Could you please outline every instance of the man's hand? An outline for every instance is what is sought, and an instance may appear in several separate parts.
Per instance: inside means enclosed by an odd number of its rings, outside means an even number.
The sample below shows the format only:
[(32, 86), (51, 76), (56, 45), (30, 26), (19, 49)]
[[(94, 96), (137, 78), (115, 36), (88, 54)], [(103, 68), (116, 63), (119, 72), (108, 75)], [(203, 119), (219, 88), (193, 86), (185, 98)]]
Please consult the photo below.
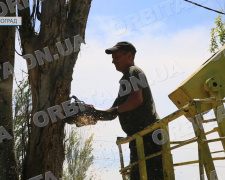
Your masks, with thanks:
[[(70, 124), (74, 124), (74, 123), (79, 127), (87, 125), (92, 125), (96, 124), (98, 120), (109, 121), (107, 120), (112, 120), (116, 118), (118, 114), (118, 110), (117, 112), (118, 107), (112, 107), (106, 110), (99, 110), (95, 109), (93, 105), (91, 105), (87, 104), (82, 101), (81, 101), (75, 96), (73, 96), (70, 98), (75, 100), (73, 103), (80, 107), (82, 104), (83, 109), (81, 110), (79, 110), (79, 112), (72, 116), (71, 115), (70, 121), (68, 117), (66, 122)], [(80, 102), (80, 106), (79, 104)]]
[(111, 107), (111, 108), (106, 110), (106, 112), (110, 113), (114, 119), (118, 116), (118, 107)]

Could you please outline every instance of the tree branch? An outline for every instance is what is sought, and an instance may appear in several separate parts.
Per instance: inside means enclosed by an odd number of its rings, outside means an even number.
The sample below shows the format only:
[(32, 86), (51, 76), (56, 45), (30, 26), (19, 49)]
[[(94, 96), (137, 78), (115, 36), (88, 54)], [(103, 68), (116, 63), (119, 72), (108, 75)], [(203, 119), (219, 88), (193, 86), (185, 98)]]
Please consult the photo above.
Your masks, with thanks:
[[(72, 34), (76, 34), (74, 35), (80, 34), (84, 40), (85, 38), (85, 34), (84, 32), (86, 27), (88, 15), (89, 13), (92, 0), (69, 0), (71, 1), (69, 5), (70, 7), (69, 6), (70, 11), (68, 17), (68, 26), (72, 26), (71, 30), (73, 31)], [(78, 27), (73, 27), (76, 25)]]
[[(29, 8), (25, 8), (21, 10), (18, 10), (18, 15), (22, 17), (22, 25), (19, 29), (20, 36), (21, 40), (22, 50), (23, 51), (22, 53), (23, 55), (27, 53), (29, 53), (24, 51), (26, 48), (23, 47), (27, 46), (27, 47), (31, 46), (31, 40), (34, 36), (35, 38), (34, 24), (33, 26), (31, 21), (32, 19), (32, 15), (30, 15), (30, 8), (28, 7)], [(34, 13), (33, 11), (32, 14)]]

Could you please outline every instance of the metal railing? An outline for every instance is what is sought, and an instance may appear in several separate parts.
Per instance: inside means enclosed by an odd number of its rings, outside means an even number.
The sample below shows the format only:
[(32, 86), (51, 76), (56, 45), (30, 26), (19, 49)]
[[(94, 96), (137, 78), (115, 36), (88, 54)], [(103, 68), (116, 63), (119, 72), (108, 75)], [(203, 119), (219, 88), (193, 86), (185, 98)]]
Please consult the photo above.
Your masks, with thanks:
[[(205, 99), (196, 99), (191, 101), (186, 105), (169, 115), (153, 124), (149, 126), (143, 130), (131, 136), (124, 138), (118, 137), (116, 142), (118, 146), (120, 156), (121, 168), (120, 172), (124, 180), (126, 179), (125, 175), (129, 175), (129, 170), (135, 165), (139, 165), (139, 172), (141, 180), (147, 180), (146, 161), (147, 160), (162, 154), (163, 172), (164, 180), (175, 180), (174, 167), (176, 166), (180, 166), (197, 163), (199, 164), (199, 171), (200, 179), (203, 179), (204, 175), (204, 168), (206, 173), (208, 180), (213, 176), (214, 179), (218, 179), (215, 168), (214, 163), (215, 160), (224, 160), (225, 157), (216, 157), (212, 158), (212, 154), (221, 152), (225, 152), (225, 121), (217, 121), (217, 111), (218, 107), (222, 105), (222, 107), (225, 100), (222, 99), (209, 98)], [(195, 131), (195, 137), (188, 139), (184, 141), (178, 141), (170, 142), (169, 135), (168, 124), (183, 115), (192, 119), (192, 124)], [(166, 132), (168, 136), (168, 140), (162, 144), (162, 151), (155, 153), (145, 157), (143, 143), (143, 136), (152, 132), (160, 128), (160, 130)], [(198, 160), (183, 162), (175, 163), (174, 165), (171, 151), (180, 147), (197, 142), (198, 146)], [(135, 139), (137, 147), (138, 161), (129, 165), (124, 168), (124, 163), (122, 149), (121, 145), (132, 141)], [(212, 119), (204, 120), (201, 110), (201, 105), (208, 103), (213, 105), (216, 119)], [(220, 140), (224, 149), (220, 151), (210, 152), (209, 146), (208, 144), (212, 142), (216, 142)], [(215, 122), (216, 120), (218, 125), (219, 126), (205, 133), (202, 123), (206, 123)], [(219, 138), (206, 140), (208, 139), (205, 136), (218, 131)]]

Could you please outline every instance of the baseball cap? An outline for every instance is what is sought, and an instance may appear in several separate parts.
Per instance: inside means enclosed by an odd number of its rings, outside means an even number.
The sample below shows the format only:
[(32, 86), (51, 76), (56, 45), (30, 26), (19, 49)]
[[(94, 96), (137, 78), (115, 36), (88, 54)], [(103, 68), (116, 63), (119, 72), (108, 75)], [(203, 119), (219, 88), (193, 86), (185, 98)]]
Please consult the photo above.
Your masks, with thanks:
[(133, 53), (135, 56), (136, 50), (136, 49), (133, 45), (132, 43), (125, 41), (121, 41), (123, 42), (118, 42), (116, 45), (111, 48), (109, 48), (105, 50), (106, 54), (112, 54), (112, 52), (114, 52), (118, 50), (125, 50), (129, 52), (129, 51)]

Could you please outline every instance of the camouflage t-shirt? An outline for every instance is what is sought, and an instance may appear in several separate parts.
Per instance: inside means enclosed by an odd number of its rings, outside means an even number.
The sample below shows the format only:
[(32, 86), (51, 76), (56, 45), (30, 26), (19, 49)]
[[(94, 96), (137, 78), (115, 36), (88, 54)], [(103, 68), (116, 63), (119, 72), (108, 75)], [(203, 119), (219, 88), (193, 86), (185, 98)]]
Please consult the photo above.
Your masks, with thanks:
[(113, 104), (113, 107), (118, 106), (124, 103), (128, 97), (130, 92), (131, 92), (131, 89), (136, 90), (140, 88), (142, 89), (143, 101), (143, 102), (139, 107), (134, 110), (129, 111), (121, 113), (119, 113), (119, 118), (121, 126), (125, 133), (129, 136), (136, 133), (141, 130), (159, 120), (159, 119), (158, 115), (156, 111), (154, 102), (148, 82), (146, 77), (144, 73), (139, 67), (135, 66), (130, 66), (126, 71), (123, 76), (120, 80), (120, 90), (116, 99)]

